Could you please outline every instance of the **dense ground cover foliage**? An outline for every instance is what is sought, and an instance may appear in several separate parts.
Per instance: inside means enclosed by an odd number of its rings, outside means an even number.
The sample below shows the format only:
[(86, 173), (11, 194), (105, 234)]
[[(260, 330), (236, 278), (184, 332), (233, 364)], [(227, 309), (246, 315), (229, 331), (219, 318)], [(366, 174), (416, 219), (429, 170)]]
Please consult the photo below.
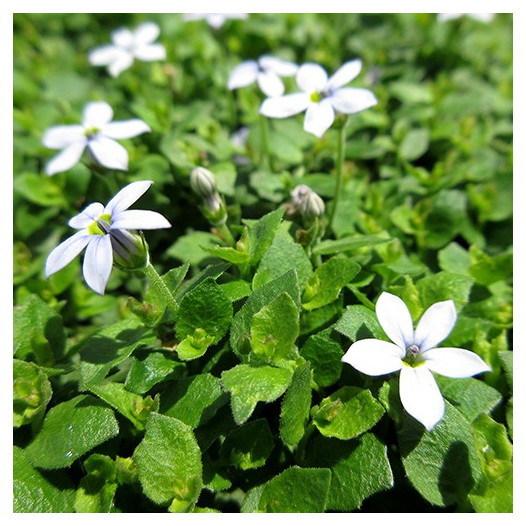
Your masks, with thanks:
[(14, 19), (14, 406), (14, 511), (19, 512), (419, 512), (450, 511), (507, 512), (512, 510), (513, 371), (512, 346), (512, 16), (439, 18), (434, 14), (260, 14), (202, 19), (174, 14), (15, 14)]

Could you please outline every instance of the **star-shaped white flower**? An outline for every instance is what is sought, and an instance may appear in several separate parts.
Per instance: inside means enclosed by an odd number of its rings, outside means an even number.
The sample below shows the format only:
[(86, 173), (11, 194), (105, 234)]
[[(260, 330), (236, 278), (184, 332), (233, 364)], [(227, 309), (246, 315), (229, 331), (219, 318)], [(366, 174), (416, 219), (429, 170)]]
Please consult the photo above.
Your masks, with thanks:
[(335, 112), (351, 114), (365, 110), (377, 104), (377, 99), (371, 91), (363, 88), (343, 87), (359, 75), (362, 65), (361, 61), (356, 59), (343, 64), (329, 79), (325, 70), (318, 64), (308, 63), (301, 66), (296, 74), (296, 82), (301, 92), (265, 99), (260, 108), (260, 113), (270, 118), (286, 118), (306, 110), (304, 125), (304, 130), (320, 138), (335, 120)]
[(50, 176), (67, 170), (74, 166), (80, 159), (86, 146), (89, 152), (96, 161), (107, 168), (127, 171), (128, 167), (128, 154), (125, 148), (114, 140), (131, 138), (146, 132), (151, 131), (149, 126), (140, 119), (131, 119), (123, 121), (111, 122), (113, 115), (113, 109), (104, 101), (88, 103), (84, 108), (82, 124), (78, 125), (63, 125), (51, 127), (45, 132), (42, 142), (48, 149), (61, 149), (61, 152), (50, 160), (46, 167), (46, 173)]
[(56, 247), (48, 256), (45, 267), (46, 278), (59, 271), (72, 261), (86, 247), (83, 264), (83, 276), (89, 287), (99, 294), (103, 294), (113, 266), (114, 260), (132, 267), (131, 263), (140, 262), (147, 265), (148, 255), (140, 237), (129, 232), (129, 230), (144, 230), (168, 228), (172, 225), (158, 212), (143, 210), (128, 210), (128, 208), (144, 194), (154, 181), (138, 181), (130, 184), (119, 191), (105, 206), (98, 202), (90, 204), (82, 212), (71, 219), (68, 224), (79, 231)]
[(162, 44), (154, 42), (160, 34), (160, 29), (158, 25), (152, 22), (145, 22), (132, 31), (126, 28), (121, 28), (111, 33), (112, 44), (104, 45), (96, 48), (89, 53), (88, 58), (91, 65), (98, 66), (106, 66), (111, 76), (116, 77), (123, 71), (129, 68), (133, 63), (135, 59), (143, 61), (150, 61), (163, 60), (167, 57), (165, 48)]
[(291, 62), (282, 59), (269, 56), (262, 56), (257, 61), (253, 60), (245, 61), (234, 68), (231, 73), (228, 80), (228, 88), (231, 90), (247, 86), (256, 82), (267, 97), (279, 96), (283, 94), (285, 89), (284, 85), (280, 77), (286, 77), (295, 75), (298, 70), (298, 66)]
[(376, 313), (380, 324), (393, 343), (376, 339), (359, 340), (352, 344), (342, 359), (362, 373), (372, 376), (377, 376), (400, 371), (400, 396), (402, 404), (408, 413), (430, 430), (442, 419), (445, 409), (445, 404), (432, 372), (454, 378), (467, 378), (491, 370), (478, 355), (465, 349), (449, 347), (439, 348), (435, 347), (449, 335), (456, 321), (456, 310), (452, 300), (435, 303), (427, 309), (421, 318), (415, 331), (409, 310), (401, 299), (389, 293), (383, 292), (376, 303)]
[(213, 29), (218, 29), (223, 26), (225, 22), (229, 19), (246, 19), (249, 15), (246, 13), (185, 13), (182, 18), (186, 21), (191, 21), (204, 19)]

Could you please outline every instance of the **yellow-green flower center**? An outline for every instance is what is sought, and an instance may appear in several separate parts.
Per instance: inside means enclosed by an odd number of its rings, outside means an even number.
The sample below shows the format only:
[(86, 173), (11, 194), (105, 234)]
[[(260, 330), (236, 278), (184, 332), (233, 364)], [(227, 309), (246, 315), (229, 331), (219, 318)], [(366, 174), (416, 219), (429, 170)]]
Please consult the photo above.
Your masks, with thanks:
[(90, 127), (92, 128), (88, 128), (84, 131), (84, 135), (89, 138), (94, 138), (100, 130), (99, 128), (95, 127)]
[(320, 93), (316, 92), (312, 92), (310, 95), (310, 100), (315, 103), (319, 102), (322, 100), (322, 96)]
[(107, 234), (105, 226), (111, 225), (111, 214), (102, 214), (99, 218), (88, 226), (87, 230), (90, 235), (100, 235), (102, 236)]

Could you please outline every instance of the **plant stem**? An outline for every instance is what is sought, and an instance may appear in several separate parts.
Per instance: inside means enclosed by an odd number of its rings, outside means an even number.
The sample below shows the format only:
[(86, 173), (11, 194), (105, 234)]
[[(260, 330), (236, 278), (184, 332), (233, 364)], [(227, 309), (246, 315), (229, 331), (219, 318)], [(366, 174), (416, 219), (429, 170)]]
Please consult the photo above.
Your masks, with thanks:
[(274, 172), (274, 168), (273, 163), (269, 142), (268, 135), (268, 122), (265, 116), (260, 114), (259, 117), (261, 129), (262, 149), (262, 158), (265, 163), (272, 172)]
[(346, 135), (345, 130), (347, 122), (347, 118), (339, 130), (337, 154), (336, 167), (336, 182), (335, 193), (332, 205), (332, 209), (329, 221), (329, 228), (332, 229), (333, 223), (341, 196), (343, 181), (343, 166), (345, 154), (345, 147)]
[(151, 263), (150, 261), (147, 266), (142, 269), (144, 273), (148, 278), (151, 284), (155, 289), (164, 302), (166, 307), (170, 307), (175, 313), (179, 307), (173, 295), (168, 288), (166, 284), (162, 278), (158, 273)]
[(235, 244), (235, 240), (230, 230), (227, 225), (224, 223), (223, 224), (217, 225), (214, 227), (218, 234), (225, 242), (228, 246), (234, 246)]

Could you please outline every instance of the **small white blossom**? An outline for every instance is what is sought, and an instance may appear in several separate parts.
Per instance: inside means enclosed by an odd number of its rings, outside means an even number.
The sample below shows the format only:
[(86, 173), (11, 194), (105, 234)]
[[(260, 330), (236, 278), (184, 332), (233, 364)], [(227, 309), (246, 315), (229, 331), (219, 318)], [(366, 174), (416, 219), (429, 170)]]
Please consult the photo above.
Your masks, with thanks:
[(284, 85), (280, 77), (286, 77), (296, 75), (298, 68), (297, 64), (281, 59), (269, 56), (262, 56), (257, 61), (253, 60), (245, 61), (234, 68), (231, 73), (228, 80), (228, 89), (231, 90), (247, 86), (256, 82), (260, 88), (267, 97), (279, 96), (283, 94), (285, 89)]
[(144, 194), (154, 181), (138, 181), (130, 184), (119, 191), (105, 206), (98, 202), (90, 204), (82, 212), (71, 219), (68, 224), (79, 231), (56, 247), (48, 256), (45, 267), (45, 276), (48, 277), (65, 267), (85, 248), (83, 267), (83, 276), (89, 287), (99, 294), (103, 295), (114, 262), (127, 263), (141, 262), (143, 267), (148, 261), (148, 255), (140, 237), (129, 232), (129, 230), (144, 230), (166, 228), (171, 226), (164, 216), (154, 211), (140, 210), (128, 210), (128, 208)]
[(457, 19), (465, 15), (473, 19), (484, 23), (488, 23), (492, 21), (495, 15), (494, 13), (440, 13), (436, 16), (439, 22), (445, 22), (450, 20)]
[(362, 373), (372, 376), (377, 376), (400, 371), (400, 399), (407, 412), (431, 431), (442, 418), (445, 410), (445, 404), (432, 372), (454, 378), (467, 378), (490, 370), (486, 363), (476, 354), (465, 349), (449, 347), (439, 348), (435, 347), (449, 335), (456, 321), (456, 310), (452, 300), (435, 303), (427, 309), (414, 330), (411, 315), (405, 303), (396, 296), (383, 292), (376, 303), (376, 312), (379, 323), (393, 343), (376, 339), (363, 339), (352, 344), (342, 359)]
[(61, 149), (61, 152), (50, 160), (46, 167), (46, 173), (50, 176), (70, 169), (79, 161), (86, 146), (90, 154), (100, 164), (108, 168), (122, 170), (128, 170), (128, 154), (125, 148), (114, 140), (131, 138), (150, 131), (150, 127), (140, 119), (131, 119), (123, 121), (111, 122), (113, 115), (113, 110), (107, 103), (102, 101), (86, 104), (83, 113), (82, 125), (63, 125), (51, 127), (45, 132), (42, 142), (48, 149)]
[(132, 31), (126, 28), (121, 28), (111, 33), (112, 44), (104, 45), (94, 49), (89, 54), (88, 59), (91, 65), (98, 66), (106, 66), (111, 76), (116, 77), (123, 71), (129, 68), (133, 63), (135, 59), (143, 61), (149, 61), (164, 60), (166, 57), (166, 50), (162, 44), (154, 42), (160, 34), (160, 29), (158, 25), (152, 22), (145, 22)]
[(246, 13), (185, 13), (182, 18), (186, 21), (191, 21), (204, 19), (213, 29), (218, 29), (223, 26), (225, 22), (229, 19), (246, 19), (249, 15)]
[(304, 130), (319, 137), (331, 126), (335, 118), (335, 112), (351, 114), (365, 110), (377, 104), (377, 99), (371, 91), (363, 88), (343, 87), (358, 76), (361, 70), (362, 64), (360, 60), (353, 60), (342, 65), (329, 79), (325, 70), (318, 64), (308, 63), (301, 66), (296, 74), (296, 82), (301, 92), (265, 99), (260, 108), (260, 113), (268, 117), (277, 118), (286, 118), (306, 110), (304, 125)]

